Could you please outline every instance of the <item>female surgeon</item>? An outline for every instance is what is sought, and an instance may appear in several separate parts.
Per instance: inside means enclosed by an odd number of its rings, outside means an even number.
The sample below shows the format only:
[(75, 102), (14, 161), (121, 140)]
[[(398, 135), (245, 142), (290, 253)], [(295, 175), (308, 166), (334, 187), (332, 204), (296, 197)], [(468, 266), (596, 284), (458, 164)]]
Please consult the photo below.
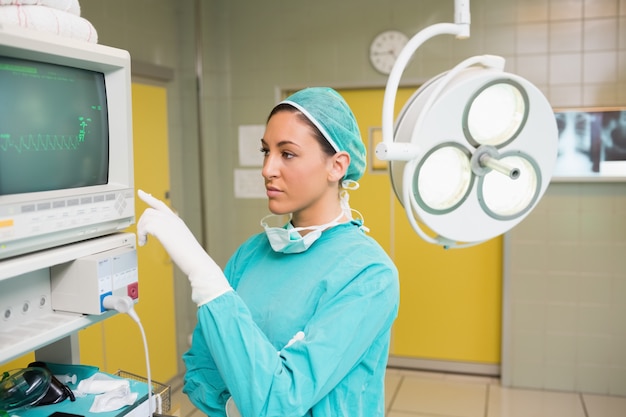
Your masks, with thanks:
[[(186, 369), (184, 391), (196, 406), (211, 417), (227, 415), (234, 403), (243, 417), (329, 416), (370, 417), (384, 416), (384, 378), (388, 355), (391, 328), (399, 307), (399, 290), (397, 270), (382, 248), (365, 233), (361, 218), (353, 220), (346, 189), (353, 189), (365, 170), (365, 150), (354, 115), (342, 97), (333, 88), (313, 87), (297, 92), (276, 106), (269, 116), (261, 143), (264, 159), (262, 173), (272, 214), (261, 221), (264, 231), (251, 237), (239, 247), (222, 271), (203, 249), (183, 222), (164, 203), (140, 190), (138, 195), (150, 206), (138, 221), (138, 242), (144, 245), (148, 234), (157, 237), (174, 261), (188, 277), (192, 288), (192, 300), (198, 305), (196, 326), (189, 351), (184, 354)], [(290, 221), (281, 227), (269, 226), (279, 215), (290, 215)]]

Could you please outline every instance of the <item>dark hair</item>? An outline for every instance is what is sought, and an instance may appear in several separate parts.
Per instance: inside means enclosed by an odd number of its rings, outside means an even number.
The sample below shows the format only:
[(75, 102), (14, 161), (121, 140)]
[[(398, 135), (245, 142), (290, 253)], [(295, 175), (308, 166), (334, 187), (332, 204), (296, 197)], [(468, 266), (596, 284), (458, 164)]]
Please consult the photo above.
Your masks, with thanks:
[(326, 155), (331, 156), (337, 152), (335, 150), (314, 123), (299, 110), (295, 107), (289, 104), (285, 103), (280, 103), (272, 109), (267, 119), (267, 123), (275, 114), (284, 111), (295, 113), (300, 120), (309, 126), (315, 138), (319, 143), (322, 150)]

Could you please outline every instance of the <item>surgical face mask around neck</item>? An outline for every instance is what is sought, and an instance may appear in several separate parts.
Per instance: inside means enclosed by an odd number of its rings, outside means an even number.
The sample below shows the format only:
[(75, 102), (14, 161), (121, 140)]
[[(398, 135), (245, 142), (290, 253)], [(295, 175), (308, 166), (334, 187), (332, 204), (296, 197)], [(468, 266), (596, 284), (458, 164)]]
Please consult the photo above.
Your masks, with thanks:
[[(290, 222), (284, 227), (269, 227), (266, 220), (273, 217), (281, 217), (273, 214), (268, 215), (261, 220), (261, 226), (264, 228), (270, 244), (275, 252), (285, 253), (290, 254), (304, 252), (319, 238), (324, 230), (339, 224), (339, 220), (344, 216), (343, 210), (339, 216), (330, 222), (322, 225), (302, 227), (294, 227)], [(302, 237), (299, 232), (304, 230), (309, 230), (311, 231)]]

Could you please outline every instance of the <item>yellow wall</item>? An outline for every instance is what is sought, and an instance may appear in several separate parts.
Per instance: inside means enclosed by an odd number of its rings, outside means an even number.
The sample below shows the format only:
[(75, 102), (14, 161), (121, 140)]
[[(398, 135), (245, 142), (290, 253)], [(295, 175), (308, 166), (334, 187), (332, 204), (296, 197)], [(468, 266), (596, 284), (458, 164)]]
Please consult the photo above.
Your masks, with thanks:
[[(144, 328), (148, 342), (152, 379), (161, 382), (166, 382), (178, 375), (173, 285), (173, 266), (165, 251), (157, 241), (153, 240), (149, 246), (138, 248), (139, 292), (139, 301), (135, 308)], [(133, 101), (133, 119), (135, 187), (143, 189), (160, 198), (165, 198), (169, 185), (166, 89), (161, 87), (139, 84), (134, 84), (132, 89)], [(143, 343), (140, 331), (136, 323), (126, 315), (120, 314), (78, 332), (81, 363), (99, 367), (101, 371), (113, 373), (119, 369), (142, 376), (147, 376)], [(1, 366), (2, 371), (25, 367), (36, 358), (32, 352)], [(146, 206), (140, 200), (136, 200), (137, 221)], [(134, 226), (127, 231), (135, 232)]]
[[(166, 382), (177, 375), (177, 360), (173, 284), (173, 266), (163, 248), (156, 240), (152, 240), (150, 245), (138, 248), (139, 300), (135, 308), (144, 328), (148, 342), (152, 379), (162, 382)], [(166, 88), (135, 83), (132, 90), (133, 100), (133, 119), (135, 186), (163, 199), (169, 189), (169, 178), (166, 93)], [(118, 315), (110, 319), (79, 332), (81, 363), (98, 366), (105, 372), (114, 372), (119, 369), (146, 377), (144, 349), (140, 331), (135, 322), (125, 315)], [(147, 206), (137, 198), (136, 203), (137, 220)], [(134, 226), (127, 231), (135, 232)]]
[(0, 372), (3, 372), (26, 367), (29, 363), (35, 361), (35, 357), (33, 352), (31, 352), (11, 361), (1, 365), (0, 368)]
[[(415, 358), (493, 364), (500, 363), (502, 248), (502, 238), (497, 238), (471, 248), (446, 250), (438, 246), (424, 242), (412, 229), (404, 213), (404, 209), (395, 197), (387, 170), (374, 171), (370, 169), (360, 181), (361, 189), (350, 192), (350, 205), (362, 213), (373, 237), (388, 251), (399, 269), (401, 288), (401, 300), (399, 316), (395, 324), (391, 355)], [(374, 152), (369, 143), (370, 127), (380, 127), (384, 91), (380, 89), (341, 90), (356, 115), (363, 138), (368, 145), (368, 154), (372, 157)], [(416, 89), (405, 88), (398, 91), (396, 113)]]

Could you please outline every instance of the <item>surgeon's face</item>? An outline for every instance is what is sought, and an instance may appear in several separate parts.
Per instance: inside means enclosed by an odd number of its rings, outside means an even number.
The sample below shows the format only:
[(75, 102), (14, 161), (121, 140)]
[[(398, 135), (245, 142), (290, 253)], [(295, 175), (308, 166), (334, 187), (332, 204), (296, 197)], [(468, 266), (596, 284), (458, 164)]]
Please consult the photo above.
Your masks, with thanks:
[(264, 158), (262, 174), (265, 180), (270, 212), (277, 214), (293, 213), (292, 223), (296, 226), (306, 226), (322, 224), (336, 216), (337, 185), (333, 168), (334, 158), (324, 154), (308, 125), (299, 119), (296, 113), (282, 111), (273, 115), (267, 124), (262, 143)]

